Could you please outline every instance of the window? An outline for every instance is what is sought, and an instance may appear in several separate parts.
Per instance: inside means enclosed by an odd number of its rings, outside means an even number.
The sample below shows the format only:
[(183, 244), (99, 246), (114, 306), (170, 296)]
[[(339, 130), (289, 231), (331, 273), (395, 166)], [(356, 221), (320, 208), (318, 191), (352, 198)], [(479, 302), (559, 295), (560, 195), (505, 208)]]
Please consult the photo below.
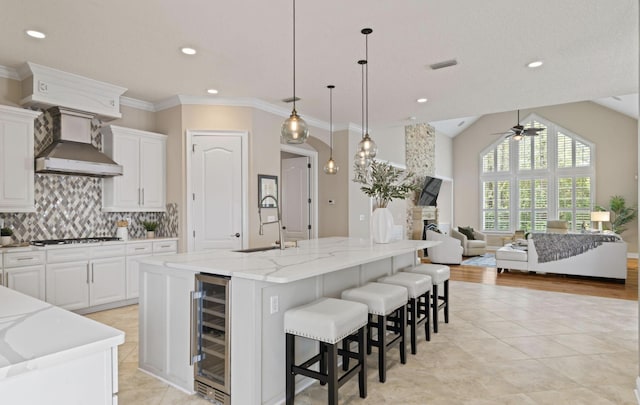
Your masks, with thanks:
[(594, 145), (557, 125), (535, 115), (531, 115), (521, 122), (524, 127), (544, 128), (535, 136), (525, 136), (519, 141), (514, 141), (509, 138), (498, 141), (480, 154), (481, 166), (480, 182), (482, 186), (481, 203), (482, 226), (485, 231), (505, 232), (520, 229), (531, 231), (545, 231), (547, 220), (552, 219), (567, 220), (573, 230), (580, 229), (585, 221), (589, 224), (591, 208), (593, 204), (595, 169), (593, 164), (595, 149)]

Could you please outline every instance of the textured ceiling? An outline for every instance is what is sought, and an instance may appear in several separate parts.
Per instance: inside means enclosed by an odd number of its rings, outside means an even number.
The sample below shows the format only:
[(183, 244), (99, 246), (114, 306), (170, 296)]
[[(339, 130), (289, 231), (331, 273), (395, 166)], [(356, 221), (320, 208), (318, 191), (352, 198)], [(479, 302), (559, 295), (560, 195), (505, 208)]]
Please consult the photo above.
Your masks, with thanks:
[[(364, 38), (359, 29), (370, 26), (374, 30), (369, 39), (370, 124), (372, 128), (476, 116), (495, 112), (638, 93), (638, 0), (494, 0), (486, 3), (475, 0), (442, 1), (428, 0), (297, 0), (297, 95), (302, 99), (297, 105), (300, 115), (328, 121), (328, 84), (334, 84), (334, 124), (361, 123), (361, 71), (356, 61), (364, 57)], [(216, 87), (220, 98), (252, 97), (287, 108), (280, 100), (292, 95), (292, 0), (241, 0), (225, 1), (203, 0), (120, 0), (100, 1), (0, 0), (0, 65), (15, 68), (28, 61), (127, 87), (126, 96), (156, 103), (174, 95), (206, 96), (205, 88)], [(457, 66), (435, 71), (428, 68), (431, 63), (456, 58)], [(40, 42), (23, 34), (30, 27), (44, 31), (48, 37)], [(193, 58), (182, 55), (178, 50), (186, 44), (199, 50)], [(525, 65), (535, 59), (545, 60), (542, 68), (531, 70)], [(419, 96), (430, 99), (425, 105), (414, 102)]]

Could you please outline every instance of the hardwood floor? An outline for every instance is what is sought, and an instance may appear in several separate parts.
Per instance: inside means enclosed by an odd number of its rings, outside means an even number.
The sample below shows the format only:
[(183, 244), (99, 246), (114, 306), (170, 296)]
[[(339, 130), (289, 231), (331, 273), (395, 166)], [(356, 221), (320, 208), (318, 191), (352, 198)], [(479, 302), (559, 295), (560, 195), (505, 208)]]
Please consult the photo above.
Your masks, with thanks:
[(537, 290), (560, 292), (584, 295), (614, 298), (630, 300), (638, 300), (638, 259), (627, 259), (627, 266), (628, 271), (626, 283), (584, 277), (548, 274), (530, 274), (525, 272), (513, 271), (506, 273), (497, 274), (496, 268), (461, 265), (450, 265), (451, 273), (451, 280), (473, 282), (506, 286), (527, 288)]

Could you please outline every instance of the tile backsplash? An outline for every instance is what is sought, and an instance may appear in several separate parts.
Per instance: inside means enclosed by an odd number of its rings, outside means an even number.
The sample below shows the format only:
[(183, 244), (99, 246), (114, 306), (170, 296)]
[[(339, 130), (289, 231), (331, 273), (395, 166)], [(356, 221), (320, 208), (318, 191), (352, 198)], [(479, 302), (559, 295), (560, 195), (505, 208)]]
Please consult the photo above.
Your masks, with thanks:
[[(91, 177), (47, 174), (35, 174), (35, 213), (0, 213), (0, 219), (4, 219), (5, 227), (13, 228), (15, 241), (20, 242), (44, 239), (75, 238), (97, 236), (116, 236), (116, 221), (129, 218), (129, 238), (143, 238), (146, 232), (142, 226), (143, 221), (158, 221), (157, 237), (176, 237), (178, 233), (178, 216), (177, 203), (167, 204), (166, 212), (152, 212), (146, 213), (134, 212), (101, 212), (102, 188), (101, 179)], [(50, 114), (45, 111), (35, 122), (35, 155), (52, 142), (52, 123)], [(100, 121), (94, 120), (92, 124), (92, 142), (96, 147), (101, 148)]]

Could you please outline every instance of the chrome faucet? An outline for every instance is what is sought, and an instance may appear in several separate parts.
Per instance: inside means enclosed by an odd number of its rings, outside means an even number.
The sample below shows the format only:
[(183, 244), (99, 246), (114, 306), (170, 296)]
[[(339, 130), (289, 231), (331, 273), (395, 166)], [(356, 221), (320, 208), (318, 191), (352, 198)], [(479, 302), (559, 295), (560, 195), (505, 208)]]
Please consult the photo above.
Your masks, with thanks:
[[(258, 212), (259, 216), (259, 235), (263, 235), (263, 225), (276, 223), (278, 225), (279, 239), (280, 249), (283, 250), (285, 249), (285, 245), (283, 237), (282, 228), (280, 208), (278, 200), (275, 196), (271, 195), (266, 195), (260, 200)], [(277, 220), (273, 221), (262, 222), (262, 215), (261, 213), (263, 202), (268, 199), (272, 199), (275, 201), (277, 217)]]

